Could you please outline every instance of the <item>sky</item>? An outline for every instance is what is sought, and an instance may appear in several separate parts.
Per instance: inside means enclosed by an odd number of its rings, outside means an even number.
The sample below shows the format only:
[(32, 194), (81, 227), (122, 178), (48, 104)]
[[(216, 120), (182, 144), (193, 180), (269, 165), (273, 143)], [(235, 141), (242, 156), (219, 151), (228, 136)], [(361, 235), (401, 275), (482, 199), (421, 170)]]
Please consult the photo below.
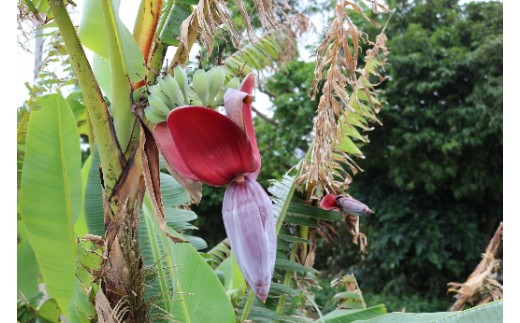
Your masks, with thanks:
[[(28, 92), (24, 84), (27, 82), (33, 83), (33, 73), (34, 59), (32, 54), (20, 49), (17, 45), (16, 50), (16, 79), (13, 83), (13, 92), (17, 100), (19, 105), (27, 98)], [(136, 15), (140, 0), (122, 0), (119, 12), (120, 17), (130, 31), (132, 31)], [(262, 93), (256, 93), (255, 100), (259, 103), (257, 108), (268, 114), (267, 107), (271, 105), (267, 96)], [(312, 60), (312, 53), (308, 50), (304, 49), (302, 44), (300, 47), (300, 54), (302, 58), (307, 61)], [(321, 31), (324, 27), (319, 19), (323, 16), (318, 14), (313, 22), (317, 27)], [(309, 33), (303, 36), (307, 37), (306, 42), (313, 41), (317, 38), (314, 34)], [(82, 0), (76, 0), (78, 13), (82, 11)], [(34, 48), (34, 43), (33, 41), (27, 45), (32, 51)], [(311, 2), (311, 0), (303, 0), (300, 5)], [(192, 50), (192, 56), (197, 55), (197, 50)], [(171, 53), (169, 57), (174, 56)]]
[[(520, 163), (520, 155), (518, 151), (520, 134), (518, 130), (519, 110), (518, 98), (516, 98), (519, 70), (516, 56), (518, 52), (516, 31), (520, 28), (517, 15), (520, 6), (518, 1), (510, 0), (504, 0), (504, 133), (503, 137), (504, 147), (504, 154), (495, 158), (504, 158), (504, 209), (505, 229), (504, 244), (508, 246), (520, 244), (519, 235), (513, 232), (519, 229), (519, 220), (518, 207), (514, 204), (518, 198), (517, 186), (520, 181), (518, 170)], [(16, 180), (16, 145), (15, 140), (11, 136), (16, 132), (16, 126), (13, 121), (15, 110), (27, 97), (27, 91), (24, 86), (25, 82), (32, 83), (32, 73), (33, 63), (32, 55), (18, 49), (16, 32), (3, 33), (3, 44), (10, 44), (7, 51), (3, 51), (1, 56), (2, 88), (6, 89), (2, 94), (3, 110), (12, 111), (12, 117), (2, 118), (3, 143), (8, 147), (10, 159), (3, 159), (3, 164), (1, 177), (4, 182), (9, 183), (7, 190), (3, 189), (2, 193), (16, 194), (13, 188)], [(17, 232), (13, 228), (17, 225), (14, 215), (16, 211), (16, 197), (4, 199), (10, 202), (3, 214), (11, 221), (9, 225), (3, 225), (0, 234), (2, 238), (7, 240), (13, 253), (10, 258), (10, 263), (16, 263), (16, 252), (13, 247)], [(506, 286), (506, 299), (514, 296), (508, 292), (520, 287), (517, 273), (520, 272), (520, 265), (508, 257), (508, 263), (504, 269)], [(131, 31), (139, 0), (122, 0), (120, 15)], [(2, 10), (0, 22), (7, 28), (16, 28), (17, 24), (15, 16), (16, 6), (15, 1), (7, 1), (12, 5), (11, 10)], [(16, 284), (12, 278), (7, 280), (13, 284), (12, 288), (3, 289), (12, 300)], [(512, 318), (513, 313), (506, 304), (505, 308), (506, 318)], [(12, 264), (1, 269), (12, 271), (11, 274), (15, 275), (16, 269)], [(504, 247), (504, 254), (511, 255), (509, 247)], [(12, 302), (2, 302), (9, 305), (9, 310), (13, 310)]]

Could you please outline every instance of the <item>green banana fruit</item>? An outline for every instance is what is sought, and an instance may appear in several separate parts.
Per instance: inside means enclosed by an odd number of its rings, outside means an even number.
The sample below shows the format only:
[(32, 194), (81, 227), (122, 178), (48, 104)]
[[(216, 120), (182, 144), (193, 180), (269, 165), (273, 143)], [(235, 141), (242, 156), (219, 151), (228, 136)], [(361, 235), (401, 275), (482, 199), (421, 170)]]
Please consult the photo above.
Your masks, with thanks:
[(150, 93), (150, 95), (153, 95), (157, 97), (163, 101), (168, 107), (171, 100), (168, 97), (166, 93), (164, 93), (158, 85), (153, 85), (155, 86), (150, 86), (148, 89)]
[(226, 91), (226, 90), (230, 88), (237, 89), (240, 83), (240, 81), (238, 77), (234, 77), (230, 79), (223, 88), (219, 91), (215, 100), (215, 105), (223, 105), (223, 98)]
[(185, 101), (189, 101), (188, 98), (189, 91), (188, 80), (185, 70), (178, 65), (174, 68), (174, 77), (182, 92)]
[(208, 78), (206, 73), (203, 69), (199, 69), (194, 73), (193, 77), (192, 84), (193, 89), (201, 102), (202, 102), (203, 106), (208, 104), (209, 96), (209, 85)]
[(207, 72), (207, 76), (209, 85), (209, 105), (213, 104), (217, 95), (224, 85), (225, 79), (225, 71), (223, 66), (217, 66)]
[(233, 77), (233, 78), (229, 80), (227, 84), (225, 86), (226, 89), (230, 88), (237, 89), (240, 84), (240, 79), (237, 77)]
[(166, 104), (160, 97), (155, 95), (156, 94), (150, 94), (148, 97), (148, 101), (151, 107), (153, 107), (154, 111), (158, 114), (165, 116), (167, 116), (170, 112), (170, 110)]
[(190, 104), (190, 105), (197, 106), (203, 106), (203, 103), (201, 101), (197, 100), (192, 100)]
[(167, 74), (164, 78), (159, 80), (159, 85), (163, 93), (165, 93), (170, 99), (172, 101), (178, 106), (182, 106), (185, 105), (185, 99), (176, 80), (171, 76)]
[(149, 106), (143, 110), (147, 119), (151, 122), (157, 124), (166, 121), (166, 117), (157, 113), (154, 109), (153, 107)]

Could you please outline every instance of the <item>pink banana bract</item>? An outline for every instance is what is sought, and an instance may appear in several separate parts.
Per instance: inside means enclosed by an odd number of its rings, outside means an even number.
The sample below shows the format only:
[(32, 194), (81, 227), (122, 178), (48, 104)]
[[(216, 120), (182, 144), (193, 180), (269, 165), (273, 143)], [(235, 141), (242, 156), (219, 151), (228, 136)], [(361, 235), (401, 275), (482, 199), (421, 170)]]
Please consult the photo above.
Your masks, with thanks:
[(201, 181), (213, 186), (222, 186), (230, 184), (225, 191), (222, 211), (225, 229), (238, 264), (246, 280), (264, 303), (268, 295), (276, 257), (276, 230), (272, 203), (265, 191), (256, 180), (260, 169), (261, 160), (256, 141), (252, 118), (251, 104), (255, 78), (251, 72), (245, 77), (238, 90), (228, 89), (224, 96), (225, 116), (209, 108), (200, 106), (187, 106), (174, 109), (168, 116), (167, 122), (158, 124), (154, 130), (154, 136), (168, 162), (183, 176), (192, 180)]

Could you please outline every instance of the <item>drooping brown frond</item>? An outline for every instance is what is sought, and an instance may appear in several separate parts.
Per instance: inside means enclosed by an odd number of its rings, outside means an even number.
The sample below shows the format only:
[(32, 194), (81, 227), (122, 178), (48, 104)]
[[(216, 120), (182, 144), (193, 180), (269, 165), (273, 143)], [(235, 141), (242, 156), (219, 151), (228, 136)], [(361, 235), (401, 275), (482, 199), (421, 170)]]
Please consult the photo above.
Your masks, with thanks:
[[(375, 115), (381, 107), (375, 88), (384, 78), (377, 71), (384, 66), (385, 61), (383, 56), (388, 53), (385, 46), (386, 36), (382, 33), (371, 43), (354, 24), (348, 15), (353, 11), (360, 14), (370, 23), (377, 27), (381, 27), (366, 15), (358, 4), (350, 1), (340, 1), (336, 6), (336, 17), (329, 28), (324, 40), (317, 49), (317, 63), (309, 95), (313, 100), (319, 91), (323, 80), (322, 92), (314, 125), (314, 137), (310, 158), (306, 163), (300, 183), (319, 183), (326, 192), (337, 193), (348, 188), (352, 178), (349, 172), (353, 175), (362, 170), (354, 160), (354, 156), (364, 158), (355, 141), (368, 142), (367, 136), (362, 136), (357, 129), (364, 130), (371, 130), (367, 123), (377, 121)], [(371, 47), (365, 54), (364, 66), (359, 69), (360, 40), (368, 43)], [(387, 5), (374, 0), (370, 2), (375, 13), (388, 10)], [(375, 77), (378, 81), (373, 83)]]
[(231, 41), (235, 47), (239, 48), (241, 41), (241, 37), (236, 31), (232, 20), (226, 8), (225, 3), (221, 0), (200, 0), (193, 13), (197, 18), (199, 23), (201, 34), (201, 39), (205, 48), (208, 53), (212, 53), (213, 43), (213, 37), (217, 36), (217, 37), (221, 36), (222, 30), (218, 27), (223, 24), (226, 28), (229, 34)]
[(483, 258), (465, 283), (450, 282), (448, 292), (455, 292), (457, 299), (450, 309), (450, 311), (458, 311), (463, 310), (466, 302), (474, 306), (483, 304), (503, 298), (503, 288), (496, 278), (497, 273), (500, 266), (500, 261), (494, 258), (502, 243), (503, 229), (503, 223), (501, 222), (494, 235), (490, 241), (482, 258)]
[(244, 3), (240, 0), (235, 0), (235, 3), (241, 14), (243, 18), (244, 24), (245, 22), (247, 32), (249, 39), (253, 42), (257, 40), (257, 37), (251, 25), (250, 19), (248, 19), (249, 16), (245, 8)]
[[(369, 142), (368, 137), (361, 132), (373, 130), (369, 123), (379, 122), (376, 117), (382, 105), (375, 88), (386, 78), (380, 73), (383, 69), (388, 52), (385, 46), (387, 38), (382, 31), (373, 42), (355, 25), (349, 16), (353, 13), (359, 14), (374, 27), (382, 28), (379, 24), (367, 16), (360, 5), (351, 1), (338, 1), (335, 8), (336, 16), (328, 29), (323, 41), (316, 50), (317, 62), (314, 72), (314, 77), (308, 95), (314, 100), (321, 89), (317, 113), (313, 128), (314, 137), (308, 156), (304, 161), (302, 174), (297, 183), (304, 185), (307, 191), (308, 200), (319, 199), (321, 193), (344, 194), (352, 180), (352, 176), (362, 170), (354, 158), (365, 158), (359, 146)], [(348, 216), (344, 219), (354, 243), (359, 245), (362, 252), (366, 252), (367, 238), (365, 234), (359, 231), (359, 216)], [(373, 13), (388, 12), (388, 6), (377, 0), (369, 0)], [(369, 48), (364, 54), (364, 60), (361, 65), (361, 43), (368, 44)]]
[[(231, 16), (227, 9), (227, 2), (223, 0), (200, 0), (193, 12), (181, 25), (181, 41), (184, 46), (188, 47), (189, 42), (187, 36), (189, 35), (188, 28), (196, 28), (200, 33), (200, 39), (204, 47), (208, 53), (212, 53), (214, 37), (223, 38), (223, 31), (226, 30), (230, 37), (232, 43), (235, 48), (240, 48), (242, 42), (242, 38), (239, 32), (237, 32)], [(258, 13), (263, 29), (266, 30), (276, 29), (279, 24), (274, 13), (272, 0), (253, 0)], [(235, 0), (235, 3), (240, 12), (245, 23), (250, 41), (255, 41), (257, 37), (251, 25), (250, 19), (242, 0)]]
[(253, 1), (258, 12), (258, 16), (260, 20), (261, 24), (264, 29), (269, 29), (273, 28), (276, 29), (278, 23), (276, 18), (273, 12), (273, 4), (271, 0), (253, 0)]

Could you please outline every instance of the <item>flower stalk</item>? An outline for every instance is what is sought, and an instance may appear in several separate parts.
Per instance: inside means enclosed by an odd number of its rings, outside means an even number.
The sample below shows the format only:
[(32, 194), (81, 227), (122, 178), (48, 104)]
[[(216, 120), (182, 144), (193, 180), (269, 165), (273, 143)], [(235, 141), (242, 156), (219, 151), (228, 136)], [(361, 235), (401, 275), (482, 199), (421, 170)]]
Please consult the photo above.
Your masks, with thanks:
[(85, 105), (88, 111), (94, 134), (98, 147), (103, 170), (103, 176), (104, 184), (107, 195), (111, 194), (122, 172), (124, 162), (107, 107), (88, 60), (85, 54), (74, 27), (65, 7), (65, 1), (51, 0), (49, 6), (63, 38), (68, 52), (70, 56), (71, 63), (83, 93)]

